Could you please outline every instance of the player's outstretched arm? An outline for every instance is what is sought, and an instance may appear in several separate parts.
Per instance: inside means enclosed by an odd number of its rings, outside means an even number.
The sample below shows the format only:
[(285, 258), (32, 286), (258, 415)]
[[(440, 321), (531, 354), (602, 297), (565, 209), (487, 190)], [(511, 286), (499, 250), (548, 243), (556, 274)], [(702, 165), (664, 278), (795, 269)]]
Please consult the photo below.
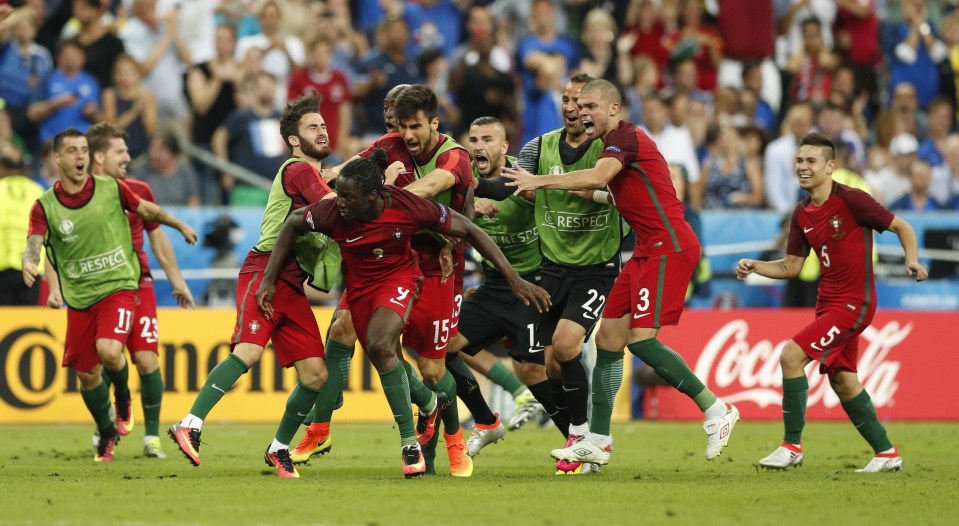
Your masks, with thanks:
[(195, 302), (191, 292), (180, 271), (177, 262), (175, 253), (169, 240), (161, 228), (157, 228), (149, 232), (150, 245), (159, 264), (167, 276), (173, 288), (172, 294), (178, 305), (182, 308), (195, 308)]
[(257, 304), (268, 319), (272, 319), (274, 311), (272, 305), (272, 301), (275, 294), (275, 281), (285, 261), (290, 257), (297, 238), (306, 230), (304, 223), (305, 208), (301, 208), (290, 213), (287, 217), (282, 228), (279, 233), (264, 272), (263, 278), (256, 294)]
[(28, 287), (32, 287), (35, 281), (39, 271), (40, 255), (44, 237), (38, 234), (28, 236), (27, 245), (22, 258), (22, 271), (24, 282)]
[(738, 263), (736, 269), (736, 274), (738, 279), (743, 280), (750, 274), (755, 273), (765, 277), (776, 279), (790, 279), (798, 276), (803, 266), (805, 259), (801, 257), (787, 254), (784, 259), (773, 261), (761, 261), (749, 259), (741, 259)]
[(897, 216), (895, 216), (888, 229), (897, 235), (904, 250), (905, 254), (905, 271), (908, 276), (915, 274), (917, 283), (928, 278), (928, 270), (919, 262), (918, 255), (918, 246), (917, 237), (914, 230), (909, 223)]
[(136, 211), (137, 215), (145, 220), (154, 222), (169, 226), (179, 231), (187, 242), (192, 245), (196, 245), (198, 237), (195, 231), (190, 227), (174, 217), (161, 207), (145, 199), (142, 199)]
[(545, 290), (522, 279), (509, 263), (499, 247), (495, 243), (484, 231), (460, 214), (451, 210), (452, 220), (450, 235), (465, 237), (478, 252), (493, 263), (496, 269), (502, 273), (509, 283), (515, 296), (526, 305), (533, 304), (539, 312), (548, 311), (551, 305), (549, 295)]
[(540, 189), (585, 190), (602, 189), (622, 170), (623, 166), (619, 160), (611, 157), (604, 157), (599, 160), (593, 168), (557, 175), (545, 175), (535, 176), (517, 164), (514, 168), (504, 167), (501, 171), (502, 175), (514, 181), (507, 186), (515, 186), (518, 192)]
[(455, 183), (456, 179), (453, 173), (447, 170), (441, 169), (435, 169), (423, 177), (405, 186), (404, 189), (418, 196), (426, 198), (431, 198), (440, 193), (452, 187)]

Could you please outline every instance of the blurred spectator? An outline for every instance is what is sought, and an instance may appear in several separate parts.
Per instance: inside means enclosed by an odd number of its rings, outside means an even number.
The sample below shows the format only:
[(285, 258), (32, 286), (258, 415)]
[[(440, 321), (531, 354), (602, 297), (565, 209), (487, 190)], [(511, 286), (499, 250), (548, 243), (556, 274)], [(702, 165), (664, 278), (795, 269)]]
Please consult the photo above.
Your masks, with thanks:
[(744, 106), (748, 105), (755, 109), (745, 112), (751, 119), (752, 123), (770, 133), (775, 133), (778, 127), (778, 121), (775, 110), (763, 97), (763, 87), (765, 81), (762, 70), (762, 64), (755, 62), (748, 62), (742, 65), (742, 91), (741, 96), (744, 100)]
[[(212, 150), (217, 157), (239, 165), (261, 176), (266, 183), (273, 180), (279, 168), (288, 156), (289, 150), (279, 130), (280, 112), (274, 108), (276, 81), (269, 73), (259, 72), (243, 89), (249, 91), (250, 107), (238, 109), (230, 114), (212, 136)], [(268, 191), (245, 184), (234, 184), (233, 175), (224, 172), (222, 176), (222, 186), (229, 195), (230, 205), (249, 206), (261, 206), (266, 204)]]
[[(195, 146), (210, 151), (213, 133), (237, 106), (236, 100), (237, 86), (239, 82), (240, 69), (234, 62), (233, 58), (235, 47), (235, 29), (226, 25), (221, 25), (216, 30), (215, 43), (216, 55), (212, 60), (192, 67), (187, 76), (187, 93), (193, 113), (192, 124), (192, 141)], [(196, 163), (200, 184), (201, 197), (204, 203), (225, 203), (224, 198), (221, 194), (217, 175), (212, 167)]]
[(945, 144), (953, 123), (954, 107), (952, 101), (939, 96), (930, 103), (927, 115), (928, 123), (928, 131), (920, 146), (918, 153), (919, 159), (928, 163), (933, 167), (943, 164), (944, 160)]
[(627, 120), (637, 125), (643, 125), (643, 101), (647, 98), (654, 95), (657, 87), (660, 83), (659, 71), (650, 57), (641, 55), (633, 58), (630, 69), (626, 71), (631, 75), (631, 80), (624, 90), (624, 103), (629, 112)]
[(817, 118), (818, 131), (824, 134), (833, 140), (834, 144), (843, 143), (852, 151), (852, 165), (857, 168), (864, 166), (866, 154), (864, 141), (854, 129), (847, 125), (851, 122), (847, 117), (846, 113), (842, 107), (831, 102), (825, 102), (820, 108)]
[(3, 80), (0, 84), (0, 97), (5, 103), (13, 131), (27, 144), (30, 150), (36, 151), (40, 145), (37, 133), (38, 126), (26, 116), (29, 104), (42, 97), (46, 78), (54, 68), (53, 61), (47, 49), (34, 42), (37, 32), (37, 20), (35, 12), (29, 6), (14, 10), (8, 18), (0, 23), (0, 76)]
[(705, 190), (703, 209), (761, 208), (764, 201), (763, 195), (761, 166), (757, 159), (748, 159), (745, 154), (745, 150), (742, 138), (737, 128), (728, 124), (720, 124), (714, 152), (704, 160), (702, 168)]
[(466, 26), (469, 39), (460, 49), (450, 74), (449, 89), (454, 96), (462, 113), (456, 135), (467, 132), (470, 123), (480, 116), (493, 116), (499, 118), (511, 143), (519, 143), (517, 135), (519, 127), (514, 82), (510, 74), (512, 62), (508, 52), (501, 46), (496, 45), (494, 38), (495, 28), (491, 12), (487, 7), (473, 6), (468, 12)]
[(650, 138), (654, 141), (672, 171), (681, 171), (683, 180), (687, 182), (688, 201), (697, 209), (702, 208), (701, 173), (692, 138), (688, 129), (674, 126), (669, 119), (669, 110), (666, 101), (658, 96), (651, 96), (644, 101), (643, 105), (645, 129)]
[(237, 38), (258, 34), (260, 30), (256, 14), (257, 2), (254, 0), (219, 0), (215, 9), (216, 21), (217, 25), (227, 25), (234, 29)]
[(302, 42), (307, 43), (313, 39), (316, 35), (322, 35), (323, 33), (316, 32), (313, 23), (320, 10), (325, 8), (325, 2), (321, 2), (313, 0), (283, 0), (281, 24), (281, 28), (284, 33), (296, 36)]
[(861, 190), (871, 195), (874, 193), (863, 176), (856, 170), (850, 148), (844, 143), (838, 141), (835, 145), (835, 168), (832, 173), (832, 179), (836, 182)]
[(122, 53), (113, 64), (114, 87), (104, 89), (102, 94), (103, 104), (103, 120), (125, 131), (127, 135), (126, 142), (131, 157), (135, 158), (146, 152), (150, 138), (157, 129), (158, 115), (156, 99), (143, 83), (138, 65), (134, 59), (128, 55)]
[(48, 77), (39, 95), (39, 100), (28, 107), (28, 117), (31, 121), (39, 123), (40, 142), (46, 142), (66, 128), (73, 127), (83, 132), (97, 119), (99, 110), (100, 88), (94, 77), (83, 70), (84, 60), (84, 53), (77, 40), (66, 40), (60, 44), (56, 55), (57, 67)]
[[(657, 87), (661, 87), (669, 61), (669, 54), (664, 45), (665, 30), (655, 4), (652, 0), (631, 0), (627, 9), (626, 22), (626, 30), (620, 38), (617, 45), (629, 50), (630, 56), (634, 58), (642, 56), (648, 57), (655, 64), (658, 82)], [(634, 75), (641, 73), (638, 69), (634, 71)]]
[(820, 104), (828, 100), (831, 94), (832, 73), (838, 65), (838, 59), (823, 44), (821, 24), (817, 18), (808, 18), (801, 22), (803, 41), (803, 46), (792, 55), (787, 64), (786, 70), (792, 77), (790, 96), (792, 101), (809, 101), (815, 104)]
[(169, 16), (172, 10), (178, 13), (177, 28), (179, 36), (186, 44), (189, 50), (190, 62), (185, 63), (190, 66), (207, 62), (215, 58), (215, 34), (217, 26), (215, 13), (221, 0), (158, 0), (157, 9), (157, 15), (162, 19)]
[(723, 42), (717, 30), (710, 26), (703, 23), (703, 7), (702, 0), (683, 0), (681, 15), (681, 28), (666, 35), (665, 44), (672, 61), (690, 58), (694, 60), (697, 72), (698, 88), (705, 91), (711, 91), (716, 88), (718, 69), (723, 51)]
[(773, 15), (773, 0), (755, 0), (748, 2), (737, 0), (717, 0), (718, 14), (717, 20), (719, 34), (723, 41), (723, 55), (718, 72), (718, 82), (720, 86), (743, 88), (747, 79), (746, 64), (756, 64), (761, 79), (754, 83), (763, 88), (756, 92), (757, 96), (778, 113), (782, 96), (781, 75), (773, 59), (775, 51), (775, 37)]
[(956, 11), (951, 14), (942, 20), (941, 28), (943, 37), (943, 41), (947, 48), (948, 52), (946, 63), (949, 67), (949, 82), (946, 83), (944, 91), (947, 98), (951, 100), (956, 109), (955, 120), (959, 123), (959, 11)]
[[(743, 143), (744, 153), (747, 163), (753, 162), (762, 170), (765, 151), (767, 146), (767, 135), (762, 129), (755, 126), (739, 127), (739, 132)], [(765, 202), (765, 197), (762, 201)]]
[(901, 82), (908, 82), (914, 86), (917, 92), (919, 107), (925, 109), (939, 93), (939, 77), (936, 65), (947, 57), (949, 51), (936, 34), (927, 13), (926, 0), (901, 0), (903, 20), (894, 27), (894, 51), (890, 59), (890, 86), (893, 91)]
[(23, 282), (22, 269), (22, 257), (25, 250), (29, 223), (30, 209), (43, 192), (43, 188), (26, 176), (27, 170), (22, 157), (10, 156), (8, 152), (0, 151), (0, 306), (15, 306), (38, 305), (40, 285), (38, 281), (28, 288)]
[(876, 198), (885, 206), (889, 207), (910, 190), (911, 165), (917, 161), (917, 154), (919, 146), (918, 140), (912, 135), (907, 133), (900, 133), (894, 137), (889, 146), (889, 153), (891, 157), (891, 162), (886, 162), (881, 165), (878, 170), (871, 170), (866, 173), (866, 179), (870, 186), (874, 190)]
[(790, 213), (794, 209), (800, 194), (798, 180), (795, 175), (794, 165), (795, 153), (799, 138), (811, 132), (814, 118), (812, 106), (807, 103), (799, 103), (794, 105), (789, 109), (783, 122), (781, 135), (767, 146), (764, 162), (763, 173), (766, 202), (772, 209), (782, 214)]
[(415, 2), (404, 2), (403, 15), (406, 19), (416, 47), (417, 54), (429, 49), (440, 49), (445, 57), (450, 57), (461, 41), (462, 14), (458, 5), (452, 0), (419, 0)]
[(286, 105), (290, 73), (294, 68), (301, 67), (305, 62), (305, 50), (302, 41), (297, 37), (283, 32), (281, 25), (281, 8), (279, 3), (274, 0), (269, 0), (262, 4), (259, 14), (260, 33), (240, 38), (236, 45), (235, 58), (239, 60), (243, 59), (249, 49), (254, 47), (263, 51), (262, 69), (273, 76), (276, 80), (277, 86), (274, 98), (274, 108), (279, 111)]
[(331, 144), (331, 148), (339, 159), (348, 159), (354, 152), (348, 151), (352, 110), (350, 87), (345, 74), (331, 66), (334, 42), (327, 36), (321, 34), (311, 42), (309, 47), (308, 66), (295, 71), (290, 78), (287, 98), (292, 100), (313, 90), (317, 91), (321, 98), (320, 112), (324, 119)]
[(854, 74), (856, 91), (865, 91), (873, 97), (878, 96), (877, 70), (881, 64), (882, 56), (879, 44), (879, 24), (875, 9), (875, 0), (837, 0), (838, 11), (833, 30), (835, 41), (834, 50), (845, 64), (849, 65)]
[(121, 29), (119, 33), (128, 54), (138, 62), (146, 87), (156, 96), (158, 112), (162, 120), (172, 119), (181, 123), (187, 115), (187, 107), (183, 85), (183, 66), (191, 63), (188, 47), (179, 34), (177, 13), (173, 10), (162, 20), (157, 16), (156, 0), (134, 0), (131, 11), (132, 15)]
[[(944, 154), (944, 162), (932, 170), (933, 182), (929, 193), (941, 203), (946, 204), (953, 203), (959, 205), (959, 134), (954, 133), (948, 136), (945, 142)], [(956, 208), (955, 205), (949, 208)]]
[(833, 47), (832, 27), (837, 13), (837, 7), (834, 0), (774, 0), (774, 14), (778, 36), (776, 42), (776, 63), (781, 69), (785, 69), (790, 58), (802, 49), (804, 40), (801, 25), (804, 20), (815, 17), (820, 23), (821, 34), (824, 48), (830, 51)]
[(113, 85), (112, 73), (114, 61), (124, 52), (124, 43), (112, 33), (112, 29), (103, 23), (104, 16), (107, 12), (106, 5), (100, 0), (73, 0), (73, 13), (80, 25), (79, 32), (76, 37), (85, 53), (85, 63), (84, 70), (93, 75), (102, 89)]
[(60, 173), (55, 151), (53, 149), (52, 141), (47, 141), (42, 146), (40, 154), (40, 164), (33, 178), (39, 184), (46, 190), (52, 187), (60, 178)]
[(924, 137), (928, 129), (928, 120), (925, 112), (920, 110), (917, 89), (911, 82), (901, 82), (894, 88), (892, 102), (887, 111), (892, 120), (893, 133), (908, 133), (918, 137)]
[(334, 46), (331, 61), (331, 67), (345, 73), (352, 87), (356, 76), (355, 64), (359, 62), (359, 58), (365, 56), (369, 51), (369, 43), (365, 34), (359, 31), (355, 31), (350, 23), (350, 12), (349, 3), (345, 0), (329, 0), (326, 4), (326, 9), (319, 11), (312, 26), (313, 34), (330, 36)]
[(17, 159), (24, 156), (29, 152), (22, 138), (14, 132), (9, 111), (8, 113), (4, 99), (0, 98), (0, 147), (0, 153), (4, 153), (6, 149), (15, 149)]
[(415, 61), (406, 56), (406, 49), (409, 38), (408, 26), (403, 18), (387, 19), (376, 28), (376, 45), (371, 50), (361, 66), (357, 70), (357, 77), (353, 89), (354, 99), (362, 101), (362, 116), (354, 116), (363, 119), (358, 125), (357, 135), (380, 137), (385, 126), (383, 118), (382, 105), (387, 92), (395, 85), (420, 83), (422, 77)]
[(911, 186), (909, 191), (890, 206), (890, 210), (897, 211), (925, 212), (939, 210), (943, 206), (931, 196), (929, 192), (932, 180), (930, 165), (926, 162), (921, 160), (911, 164), (910, 169), (910, 179)]
[(691, 58), (684, 58), (670, 63), (670, 75), (668, 79), (667, 86), (663, 91), (669, 95), (680, 94), (688, 95), (692, 100), (699, 100), (710, 106), (713, 104), (713, 96), (712, 92), (701, 90), (698, 86), (698, 73), (695, 61)]
[(173, 133), (166, 131), (154, 135), (150, 143), (146, 163), (138, 162), (129, 175), (146, 183), (152, 188), (156, 203), (162, 206), (200, 206), (200, 195), (197, 175), (190, 163), (181, 157), (179, 141)]
[[(618, 54), (615, 45), (617, 37), (617, 30), (616, 23), (609, 11), (602, 8), (594, 8), (589, 11), (585, 17), (581, 37), (582, 46), (578, 68), (578, 72), (585, 73), (597, 79), (604, 79), (619, 85), (625, 85), (629, 80), (629, 72), (620, 72)], [(622, 55), (629, 65), (629, 55), (628, 50)]]
[(532, 14), (529, 20), (531, 34), (519, 41), (517, 55), (521, 73), (523, 94), (523, 135), (520, 144), (524, 144), (538, 136), (558, 128), (563, 124), (557, 101), (563, 84), (569, 75), (569, 67), (578, 63), (577, 53), (574, 44), (568, 39), (557, 32), (554, 23), (557, 15), (556, 8), (550, 0), (532, 0)]
[[(670, 175), (677, 198), (684, 204), (684, 218), (693, 230), (699, 240), (703, 243), (703, 230), (699, 211), (689, 201), (689, 185), (684, 176), (684, 172), (680, 170), (671, 170)], [(686, 293), (685, 300), (688, 305), (693, 295), (707, 299), (710, 295), (710, 281), (712, 277), (712, 273), (708, 258), (703, 252), (699, 262), (694, 272)]]
[(439, 105), (440, 119), (440, 133), (449, 133), (459, 125), (461, 112), (459, 107), (453, 103), (449, 89), (449, 64), (439, 48), (423, 51), (417, 58), (417, 66), (424, 76), (424, 84), (430, 87), (437, 96)]
[[(499, 22), (497, 29), (497, 41), (504, 45), (510, 46), (510, 52), (517, 52), (517, 44), (533, 33), (532, 27), (529, 23), (534, 15), (534, 0), (494, 0), (489, 6), (494, 16)], [(562, 34), (569, 34), (570, 21), (562, 4), (566, 0), (552, 0), (555, 14), (552, 24), (555, 31)]]

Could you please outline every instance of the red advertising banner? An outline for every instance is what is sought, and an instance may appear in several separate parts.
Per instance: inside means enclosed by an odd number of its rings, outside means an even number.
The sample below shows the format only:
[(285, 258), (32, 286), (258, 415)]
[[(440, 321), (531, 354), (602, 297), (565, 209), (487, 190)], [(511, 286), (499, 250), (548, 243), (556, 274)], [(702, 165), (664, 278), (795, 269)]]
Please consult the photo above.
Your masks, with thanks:
[[(782, 379), (779, 358), (781, 346), (814, 318), (813, 310), (795, 309), (741, 309), (737, 310), (686, 310), (678, 327), (665, 327), (659, 338), (683, 357), (696, 374), (715, 394), (737, 406), (745, 420), (781, 420)], [(878, 311), (870, 327), (860, 335), (858, 374), (874, 403), (881, 419), (912, 420), (959, 420), (959, 391), (952, 388), (959, 363), (955, 345), (959, 340), (959, 314), (952, 312)], [(702, 419), (702, 414), (690, 400), (671, 387), (654, 387), (645, 392), (644, 408), (647, 418), (667, 420)], [(819, 373), (815, 361), (806, 368), (810, 387), (806, 417), (811, 420), (843, 420), (847, 418), (826, 376)]]

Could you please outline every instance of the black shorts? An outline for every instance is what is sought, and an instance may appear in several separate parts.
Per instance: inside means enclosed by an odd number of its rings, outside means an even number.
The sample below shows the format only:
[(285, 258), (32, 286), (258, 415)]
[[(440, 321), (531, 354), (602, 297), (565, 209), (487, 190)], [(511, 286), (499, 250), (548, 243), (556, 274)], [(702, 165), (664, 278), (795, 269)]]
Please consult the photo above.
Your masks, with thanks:
[(552, 305), (549, 311), (539, 316), (536, 332), (538, 343), (544, 346), (552, 345), (552, 338), (560, 319), (570, 320), (582, 326), (586, 331), (587, 340), (601, 316), (609, 293), (620, 271), (620, 259), (618, 254), (613, 259), (603, 264), (584, 267), (569, 267), (550, 262), (544, 260), (541, 286), (550, 294)]
[[(505, 337), (510, 340), (509, 355), (516, 361), (545, 364), (544, 354), (542, 346), (534, 346), (530, 339), (533, 333), (538, 314), (534, 305), (526, 306), (515, 297), (510, 290), (481, 286), (476, 292), (463, 300), (459, 326), (459, 331), (470, 343), (461, 351), (471, 356), (488, 347)], [(539, 283), (538, 275), (532, 277), (527, 275), (523, 277), (532, 283)]]

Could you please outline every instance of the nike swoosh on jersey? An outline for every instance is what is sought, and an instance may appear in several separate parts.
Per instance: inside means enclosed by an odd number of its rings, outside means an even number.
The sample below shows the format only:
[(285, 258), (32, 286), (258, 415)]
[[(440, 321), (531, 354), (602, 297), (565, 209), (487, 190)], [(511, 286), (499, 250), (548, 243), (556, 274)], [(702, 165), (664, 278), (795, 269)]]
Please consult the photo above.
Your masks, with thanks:
[(350, 239), (351, 238), (348, 238), (344, 241), (347, 243), (351, 243), (359, 240), (363, 238), (365, 236), (358, 236), (358, 237)]
[(808, 228), (803, 228), (803, 232), (806, 233), (807, 233), (813, 230), (814, 228), (815, 227), (812, 227)]

